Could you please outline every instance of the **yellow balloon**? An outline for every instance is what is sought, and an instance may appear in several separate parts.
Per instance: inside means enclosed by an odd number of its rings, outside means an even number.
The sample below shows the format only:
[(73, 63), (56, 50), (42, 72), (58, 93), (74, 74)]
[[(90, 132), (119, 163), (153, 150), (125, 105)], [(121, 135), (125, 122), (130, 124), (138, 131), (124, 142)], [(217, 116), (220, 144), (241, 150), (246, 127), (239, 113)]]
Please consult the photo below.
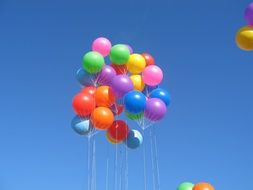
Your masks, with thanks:
[(121, 142), (119, 141), (118, 141), (110, 137), (109, 133), (107, 131), (106, 136), (107, 141), (111, 143), (112, 144), (117, 144)]
[(141, 75), (133, 75), (131, 76), (130, 77), (131, 81), (132, 80), (134, 87), (135, 90), (139, 91), (143, 91), (145, 85), (143, 79)]
[(146, 66), (146, 62), (143, 56), (139, 54), (131, 54), (129, 59), (127, 63), (127, 65), (128, 71), (134, 74), (136, 74), (140, 73), (144, 70)]
[(242, 48), (240, 49), (244, 50), (248, 51), (253, 50), (253, 27), (251, 26), (245, 26), (247, 27), (242, 27), (238, 32), (236, 38), (236, 42), (239, 48)]

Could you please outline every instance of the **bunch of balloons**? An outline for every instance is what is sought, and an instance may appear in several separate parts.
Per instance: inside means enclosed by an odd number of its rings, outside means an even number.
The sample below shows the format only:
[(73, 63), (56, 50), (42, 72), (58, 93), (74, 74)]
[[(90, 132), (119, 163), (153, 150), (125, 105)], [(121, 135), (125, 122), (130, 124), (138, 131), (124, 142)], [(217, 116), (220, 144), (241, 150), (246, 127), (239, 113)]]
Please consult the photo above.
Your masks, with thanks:
[[(143, 118), (153, 122), (161, 119), (166, 115), (167, 107), (170, 103), (170, 97), (168, 91), (157, 86), (161, 83), (163, 76), (163, 71), (156, 65), (153, 57), (147, 53), (140, 54), (134, 53), (131, 47), (125, 44), (119, 44), (112, 46), (110, 41), (107, 38), (101, 37), (95, 40), (92, 44), (92, 50), (83, 56), (82, 68), (77, 71), (76, 77), (82, 86), (81, 90), (73, 99), (72, 105), (76, 115), (72, 121), (72, 127), (79, 135), (91, 135), (96, 130), (105, 130), (107, 140), (114, 144), (124, 142), (128, 147), (133, 149), (139, 147), (143, 140), (141, 133), (137, 130), (130, 129), (125, 121), (117, 119), (117, 116), (124, 112), (129, 119), (135, 120)], [(105, 64), (105, 56), (109, 56), (111, 64)]]
[(183, 182), (185, 183), (181, 183), (178, 187), (177, 190), (215, 190), (213, 186), (211, 184), (203, 182), (195, 184), (195, 185), (189, 182)]
[(253, 49), (253, 2), (250, 4), (249, 4), (245, 11), (245, 19), (247, 23), (247, 26), (242, 27), (237, 33), (236, 38), (236, 42), (239, 48), (246, 51), (252, 51)]

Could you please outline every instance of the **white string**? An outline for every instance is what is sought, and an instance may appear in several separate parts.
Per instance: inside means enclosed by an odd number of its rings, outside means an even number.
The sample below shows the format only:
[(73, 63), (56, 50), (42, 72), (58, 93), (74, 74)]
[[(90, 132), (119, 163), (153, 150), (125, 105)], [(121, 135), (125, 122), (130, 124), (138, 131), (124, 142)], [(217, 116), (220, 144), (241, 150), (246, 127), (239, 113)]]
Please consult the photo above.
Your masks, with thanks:
[(152, 179), (153, 182), (153, 190), (156, 190), (155, 186), (156, 187), (155, 183), (156, 185), (155, 171), (154, 162), (154, 158), (153, 143), (152, 131), (150, 128), (150, 139), (151, 147), (150, 145), (151, 151), (151, 156), (152, 168), (152, 172), (153, 176), (152, 174), (153, 180)]
[(156, 164), (157, 174), (158, 179), (157, 180), (157, 190), (160, 190), (160, 173), (159, 166), (158, 157), (157, 144), (156, 133), (154, 136), (154, 142), (155, 150), (155, 154), (156, 162), (155, 160)]
[[(146, 149), (145, 151), (146, 147), (145, 149), (146, 144), (144, 140), (143, 149), (143, 165), (144, 179), (144, 190), (147, 190), (147, 183), (146, 168)], [(143, 138), (145, 138), (144, 135), (145, 137), (145, 132), (143, 129)]]
[(88, 157), (87, 159), (88, 161), (87, 160), (88, 166), (87, 164), (88, 172), (88, 181), (87, 186), (88, 184), (88, 190), (90, 190), (90, 154), (91, 146), (90, 148), (91, 144), (90, 141), (90, 137), (88, 137), (88, 155), (87, 153)]

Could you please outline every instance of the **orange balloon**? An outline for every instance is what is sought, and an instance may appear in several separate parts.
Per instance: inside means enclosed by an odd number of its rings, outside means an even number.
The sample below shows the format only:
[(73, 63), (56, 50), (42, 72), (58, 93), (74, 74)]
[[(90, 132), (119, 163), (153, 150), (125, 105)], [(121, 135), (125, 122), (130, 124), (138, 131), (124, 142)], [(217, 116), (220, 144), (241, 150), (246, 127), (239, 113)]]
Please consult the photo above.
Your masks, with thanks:
[(211, 184), (207, 183), (206, 183), (202, 182), (204, 183), (199, 183), (194, 186), (193, 189), (194, 190), (215, 190), (213, 186)]
[(97, 107), (92, 113), (90, 119), (93, 125), (96, 129), (105, 130), (107, 129), (113, 124), (114, 120), (114, 116), (112, 112), (109, 108), (105, 107)]
[(100, 107), (110, 107), (114, 104), (116, 99), (113, 93), (112, 92), (111, 88), (108, 86), (101, 86), (99, 87), (98, 87), (95, 93), (95, 94), (94, 98), (95, 96), (96, 105)]

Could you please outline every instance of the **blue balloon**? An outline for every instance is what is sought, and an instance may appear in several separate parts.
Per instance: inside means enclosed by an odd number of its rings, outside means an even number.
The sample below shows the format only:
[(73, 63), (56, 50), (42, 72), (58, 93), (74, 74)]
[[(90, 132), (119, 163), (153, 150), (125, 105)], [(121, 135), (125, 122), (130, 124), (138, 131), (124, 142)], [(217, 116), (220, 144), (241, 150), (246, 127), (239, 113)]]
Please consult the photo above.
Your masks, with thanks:
[(167, 106), (170, 104), (171, 100), (171, 98), (169, 92), (167, 90), (160, 88), (156, 88), (158, 89), (153, 90), (150, 95), (150, 98), (158, 98), (162, 100), (166, 105)]
[(83, 118), (79, 116), (75, 116), (72, 120), (71, 125), (73, 130), (80, 135), (89, 135), (89, 134), (92, 130), (93, 128), (91, 123), (89, 119), (90, 118)]
[(135, 149), (139, 147), (142, 143), (143, 141), (143, 137), (139, 131), (135, 130), (130, 130), (128, 134), (128, 136), (126, 140), (124, 142), (128, 148)]
[(76, 74), (76, 78), (81, 85), (85, 86), (89, 86), (94, 84), (95, 80), (96, 80), (95, 75), (91, 74), (84, 70), (85, 69), (80, 68), (77, 72)]
[(129, 92), (124, 96), (124, 104), (126, 111), (130, 112), (131, 113), (136, 114), (144, 111), (146, 106), (146, 98), (144, 94), (138, 91), (134, 90)]
[(142, 90), (144, 91), (142, 91), (145, 96), (149, 97), (149, 96), (151, 92), (159, 87), (157, 84), (157, 86), (153, 86), (145, 85), (144, 89)]

